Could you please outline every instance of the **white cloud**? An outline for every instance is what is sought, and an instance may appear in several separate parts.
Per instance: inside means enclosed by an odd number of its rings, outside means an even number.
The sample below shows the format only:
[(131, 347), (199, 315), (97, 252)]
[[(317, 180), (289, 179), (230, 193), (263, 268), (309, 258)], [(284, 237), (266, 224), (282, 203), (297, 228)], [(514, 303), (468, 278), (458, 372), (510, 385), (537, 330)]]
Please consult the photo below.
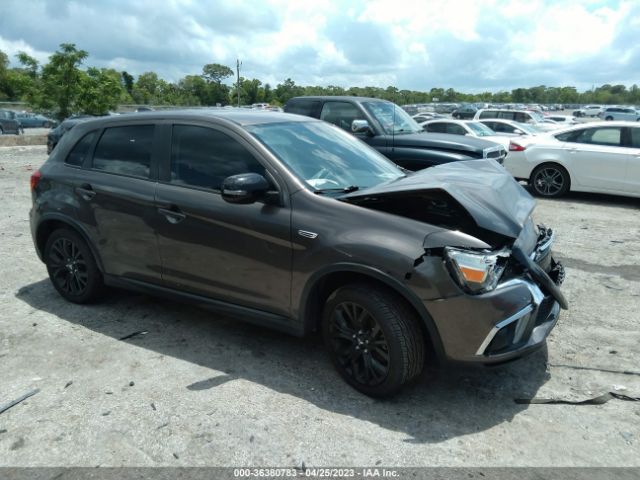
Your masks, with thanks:
[(200, 72), (203, 64), (215, 62), (234, 67), (237, 56), (243, 60), (243, 75), (276, 84), (291, 76), (298, 84), (396, 86), (400, 88), (427, 89), (437, 86), (474, 90), (509, 88), (521, 86), (570, 84), (582, 87), (603, 81), (634, 83), (639, 75), (640, 47), (636, 47), (640, 20), (640, 3), (636, 0), (355, 0), (267, 0), (263, 2), (176, 0), (159, 4), (155, 0), (83, 2), (79, 0), (1, 0), (0, 5), (0, 49), (12, 56), (22, 49), (44, 62), (60, 43), (71, 42), (91, 53), (86, 64), (111, 67), (137, 74), (151, 69), (171, 80)]

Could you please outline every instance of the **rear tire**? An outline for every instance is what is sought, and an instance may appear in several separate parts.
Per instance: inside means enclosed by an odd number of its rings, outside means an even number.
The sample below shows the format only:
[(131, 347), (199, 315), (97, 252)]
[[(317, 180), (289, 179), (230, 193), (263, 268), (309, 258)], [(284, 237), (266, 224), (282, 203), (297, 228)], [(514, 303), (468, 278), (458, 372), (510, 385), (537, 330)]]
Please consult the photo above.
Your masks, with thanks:
[(51, 282), (62, 297), (71, 302), (80, 304), (89, 303), (98, 299), (103, 290), (103, 277), (97, 265), (94, 257), (89, 247), (82, 237), (73, 230), (66, 228), (62, 228), (55, 231), (49, 236), (44, 251), (44, 259)]
[(570, 178), (569, 174), (565, 168), (557, 164), (551, 164), (547, 163), (536, 167), (532, 173), (529, 183), (535, 194), (547, 198), (556, 198), (568, 193), (570, 186)]
[(387, 397), (395, 394), (405, 385), (420, 374), (423, 368), (425, 355), (425, 342), (415, 314), (402, 299), (392, 292), (374, 285), (358, 283), (344, 286), (335, 291), (326, 302), (323, 315), (323, 335), (333, 364), (345, 381), (357, 390), (372, 397)]

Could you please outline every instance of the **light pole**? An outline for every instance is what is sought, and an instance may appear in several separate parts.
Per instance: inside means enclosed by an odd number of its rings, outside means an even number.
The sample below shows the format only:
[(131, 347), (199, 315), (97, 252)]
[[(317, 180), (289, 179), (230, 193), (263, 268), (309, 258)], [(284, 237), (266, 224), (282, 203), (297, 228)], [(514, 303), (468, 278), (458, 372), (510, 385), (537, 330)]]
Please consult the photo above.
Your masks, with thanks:
[(238, 58), (237, 61), (237, 86), (236, 84), (237, 92), (237, 106), (240, 107), (240, 68), (242, 64)]

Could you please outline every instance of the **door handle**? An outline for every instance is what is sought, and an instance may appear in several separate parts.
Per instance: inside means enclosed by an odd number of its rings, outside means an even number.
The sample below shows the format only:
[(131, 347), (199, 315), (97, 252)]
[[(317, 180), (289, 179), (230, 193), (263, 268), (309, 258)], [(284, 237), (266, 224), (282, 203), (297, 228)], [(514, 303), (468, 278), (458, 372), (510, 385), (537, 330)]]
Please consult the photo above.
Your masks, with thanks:
[(91, 188), (93, 187), (89, 184), (85, 183), (80, 185), (80, 186), (75, 188), (75, 192), (79, 195), (86, 201), (91, 201), (96, 194), (96, 192)]
[(174, 206), (170, 208), (158, 208), (158, 212), (166, 218), (169, 223), (174, 224), (180, 223), (182, 221), (186, 218), (186, 215), (180, 211), (177, 207)]

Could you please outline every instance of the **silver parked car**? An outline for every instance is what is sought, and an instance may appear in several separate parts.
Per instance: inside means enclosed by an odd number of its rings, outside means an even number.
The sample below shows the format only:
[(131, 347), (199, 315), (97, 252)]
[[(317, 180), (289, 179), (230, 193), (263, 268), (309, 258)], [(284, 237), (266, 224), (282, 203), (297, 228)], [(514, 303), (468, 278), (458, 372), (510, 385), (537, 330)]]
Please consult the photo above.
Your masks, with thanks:
[(597, 116), (602, 119), (608, 121), (640, 121), (640, 112), (634, 108), (628, 107), (608, 107), (600, 113), (599, 112)]

